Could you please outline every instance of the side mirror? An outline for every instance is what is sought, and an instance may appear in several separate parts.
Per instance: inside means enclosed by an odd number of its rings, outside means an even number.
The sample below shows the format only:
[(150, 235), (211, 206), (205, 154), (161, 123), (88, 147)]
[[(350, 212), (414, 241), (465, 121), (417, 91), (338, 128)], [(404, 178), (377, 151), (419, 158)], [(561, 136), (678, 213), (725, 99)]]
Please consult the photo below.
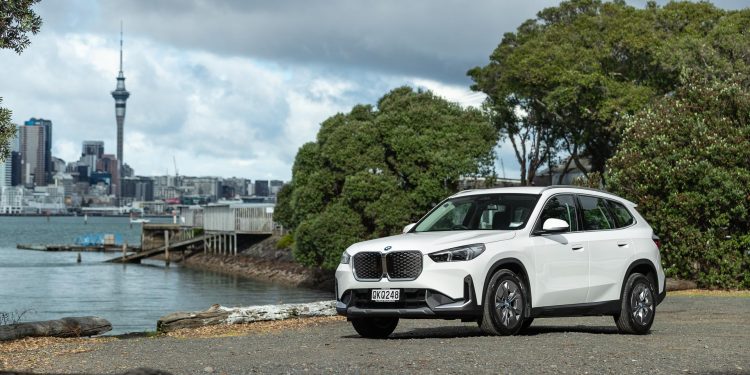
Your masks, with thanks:
[(406, 225), (403, 229), (402, 233), (406, 233), (410, 231), (416, 224), (417, 223), (413, 223)]
[(542, 229), (542, 233), (561, 233), (569, 231), (569, 226), (567, 222), (563, 220), (554, 218), (551, 218), (544, 221)]

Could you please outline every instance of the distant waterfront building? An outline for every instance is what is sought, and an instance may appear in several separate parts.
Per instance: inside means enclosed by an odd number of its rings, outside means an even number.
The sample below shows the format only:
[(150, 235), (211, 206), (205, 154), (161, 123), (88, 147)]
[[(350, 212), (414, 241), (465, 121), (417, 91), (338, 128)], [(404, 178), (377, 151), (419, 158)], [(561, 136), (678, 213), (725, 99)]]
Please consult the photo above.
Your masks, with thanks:
[(40, 185), (46, 185), (52, 182), (52, 172), (53, 170), (51, 150), (52, 146), (52, 120), (32, 118), (24, 123), (24, 127), (33, 126), (39, 126), (43, 127), (45, 132), (43, 145), (44, 149), (44, 182)]
[(284, 182), (280, 180), (271, 180), (270, 183), (270, 196), (274, 196), (275, 197), (283, 186)]
[[(117, 128), (117, 147), (116, 160), (121, 163), (118, 167), (117, 172), (121, 172), (121, 167), (124, 162), (123, 147), (123, 131), (126, 109), (126, 102), (130, 95), (130, 94), (125, 88), (125, 79), (123, 71), (123, 49), (122, 26), (121, 24), (120, 47), (120, 65), (116, 88), (111, 94), (115, 101), (115, 109)], [(115, 194), (119, 197), (119, 190), (116, 190)], [(121, 177), (118, 173), (117, 178)]]
[(11, 153), (8, 158), (3, 161), (0, 161), (0, 187), (5, 186), (13, 186), (18, 184), (18, 182), (14, 180), (14, 156), (18, 159), (19, 143), (19, 130), (17, 130), (15, 135), (12, 139), (11, 137), (9, 146)]
[(21, 155), (19, 151), (12, 151), (9, 159), (11, 164), (11, 186), (18, 186), (22, 184), (22, 172)]
[(51, 132), (52, 126), (51, 121), (47, 120), (32, 118), (21, 127), (20, 137), (21, 143), (20, 151), (21, 153), (22, 183), (30, 187), (35, 186), (46, 186), (50, 179), (51, 169)]
[(119, 180), (120, 182), (119, 173), (119, 164), (118, 160), (114, 155), (108, 154), (103, 154), (97, 163), (96, 169), (97, 173), (103, 172), (109, 174), (111, 178), (110, 183), (110, 189), (109, 193), (118, 196), (119, 188)]
[(253, 195), (260, 197), (266, 197), (270, 196), (269, 181), (267, 180), (255, 180), (254, 186), (255, 190), (255, 194)]
[(19, 214), (23, 212), (25, 194), (27, 190), (20, 186), (2, 186), (0, 189), (0, 214)]
[(124, 177), (122, 180), (122, 198), (126, 200), (144, 202), (154, 200), (154, 180), (148, 177), (138, 176), (136, 177)]

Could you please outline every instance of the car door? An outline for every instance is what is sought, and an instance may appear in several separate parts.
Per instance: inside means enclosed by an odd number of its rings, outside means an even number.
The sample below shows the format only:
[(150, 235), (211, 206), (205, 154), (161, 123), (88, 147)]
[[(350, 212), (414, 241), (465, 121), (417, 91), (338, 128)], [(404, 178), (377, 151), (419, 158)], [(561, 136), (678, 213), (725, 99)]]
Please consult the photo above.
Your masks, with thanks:
[(620, 299), (621, 276), (623, 272), (623, 265), (631, 258), (634, 251), (631, 239), (627, 237), (627, 230), (618, 229), (618, 222), (615, 218), (606, 199), (600, 197), (585, 195), (578, 195), (582, 216), (583, 228), (588, 237), (590, 266), (589, 291), (587, 302), (600, 302)]
[(535, 225), (533, 233), (542, 229), (543, 222), (551, 217), (567, 221), (570, 231), (563, 233), (547, 234), (532, 234), (532, 251), (534, 258), (534, 269), (536, 286), (532, 291), (532, 302), (534, 307), (538, 307), (577, 304), (586, 302), (589, 284), (589, 260), (588, 243), (584, 233), (579, 231), (578, 208), (574, 196), (570, 194), (559, 194), (548, 199)]

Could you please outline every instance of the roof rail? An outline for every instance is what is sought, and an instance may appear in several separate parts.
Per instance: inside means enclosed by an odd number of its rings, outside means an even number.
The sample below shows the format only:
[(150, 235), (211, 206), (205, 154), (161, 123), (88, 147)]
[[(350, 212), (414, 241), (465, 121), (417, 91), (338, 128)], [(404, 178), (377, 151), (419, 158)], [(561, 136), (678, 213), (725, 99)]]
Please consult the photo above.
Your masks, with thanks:
[(573, 185), (551, 185), (546, 187), (541, 191), (546, 191), (551, 189), (560, 188), (572, 188), (586, 190), (603, 193), (611, 194), (613, 194), (605, 190), (592, 188)]

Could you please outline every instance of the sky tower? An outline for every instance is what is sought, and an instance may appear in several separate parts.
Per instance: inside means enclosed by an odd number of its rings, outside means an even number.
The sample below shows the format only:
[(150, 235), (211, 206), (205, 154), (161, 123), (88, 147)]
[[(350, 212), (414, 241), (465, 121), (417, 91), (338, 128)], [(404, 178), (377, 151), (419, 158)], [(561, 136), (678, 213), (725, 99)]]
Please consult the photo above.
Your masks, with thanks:
[[(130, 95), (130, 94), (125, 88), (125, 79), (123, 71), (123, 40), (122, 21), (121, 24), (120, 47), (120, 60), (119, 73), (117, 77), (117, 82), (116, 89), (110, 93), (115, 100), (115, 109), (117, 128), (117, 155), (119, 180), (121, 180), (122, 174), (122, 167), (124, 163), (123, 156), (123, 130), (126, 108), (126, 102)], [(119, 199), (120, 193), (120, 188), (118, 185), (117, 190), (117, 196)]]

